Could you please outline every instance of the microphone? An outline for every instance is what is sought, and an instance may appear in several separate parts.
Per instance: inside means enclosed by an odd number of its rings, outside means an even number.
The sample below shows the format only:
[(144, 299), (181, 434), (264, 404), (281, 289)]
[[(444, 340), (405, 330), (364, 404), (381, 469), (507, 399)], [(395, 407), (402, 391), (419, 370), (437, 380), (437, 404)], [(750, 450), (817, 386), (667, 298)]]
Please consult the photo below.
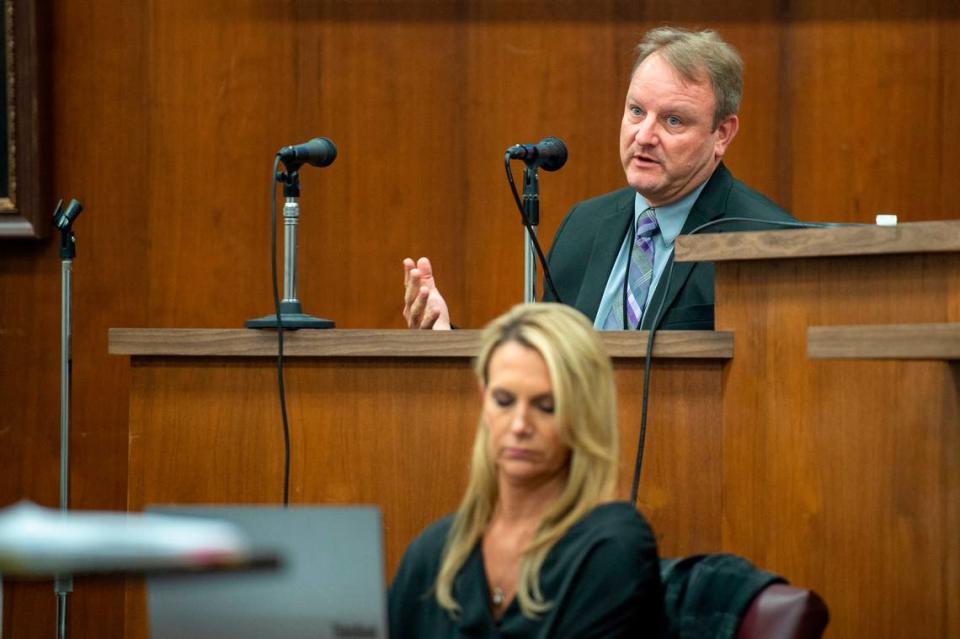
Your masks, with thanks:
[(567, 149), (565, 145), (560, 139), (553, 137), (546, 137), (536, 144), (518, 144), (508, 148), (506, 153), (510, 159), (521, 159), (535, 167), (541, 167), (547, 171), (554, 171), (560, 169), (565, 163), (567, 159)]
[(277, 154), (281, 160), (290, 171), (306, 163), (318, 167), (327, 167), (336, 159), (337, 149), (333, 142), (323, 137), (318, 137), (302, 144), (282, 147)]
[(72, 199), (65, 210), (61, 207), (63, 203), (62, 199), (58, 203), (54, 215), (54, 224), (58, 229), (63, 230), (68, 229), (83, 210), (82, 204), (77, 199)]
[[(560, 139), (553, 137), (546, 137), (536, 144), (518, 144), (510, 147), (505, 151), (504, 162), (506, 173), (514, 199), (521, 213), (521, 220), (525, 228), (525, 261), (531, 246), (542, 266), (545, 283), (557, 302), (561, 301), (548, 268), (546, 260), (533, 227), (539, 224), (539, 180), (537, 174), (537, 168), (541, 167), (548, 171), (556, 171), (564, 165), (568, 155), (566, 146)], [(523, 201), (519, 197), (514, 182), (510, 164), (510, 159), (521, 159), (525, 161), (523, 192)], [(525, 301), (534, 301), (534, 292), (535, 284), (530, 276), (535, 274), (536, 268), (534, 263), (531, 268), (525, 267), (525, 278), (524, 289)]]

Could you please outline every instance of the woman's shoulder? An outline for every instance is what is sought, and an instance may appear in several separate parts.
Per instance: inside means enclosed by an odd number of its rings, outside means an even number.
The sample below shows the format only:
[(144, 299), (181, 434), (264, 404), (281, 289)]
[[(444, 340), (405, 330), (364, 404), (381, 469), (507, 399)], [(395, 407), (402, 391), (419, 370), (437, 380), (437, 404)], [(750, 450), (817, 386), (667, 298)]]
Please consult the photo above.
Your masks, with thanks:
[(439, 567), (443, 548), (447, 534), (452, 524), (453, 515), (443, 518), (431, 524), (420, 533), (406, 548), (391, 587), (391, 596), (404, 596), (409, 593), (422, 594), (433, 582)]
[(558, 544), (565, 550), (559, 551), (563, 554), (573, 553), (577, 555), (587, 552), (596, 557), (607, 555), (624, 559), (631, 557), (637, 561), (643, 561), (656, 554), (656, 541), (652, 530), (643, 516), (631, 503), (618, 501), (600, 504), (589, 512), (567, 532)]
[(544, 590), (557, 604), (550, 636), (579, 637), (613, 637), (656, 636), (662, 602), (658, 555), (652, 531), (643, 517), (632, 504), (625, 502), (610, 502), (594, 507), (555, 545), (542, 569), (541, 582)]
[(448, 624), (446, 612), (439, 607), (434, 598), (434, 587), (442, 556), (443, 548), (454, 519), (452, 515), (443, 518), (429, 525), (408, 545), (392, 582), (389, 593), (390, 636), (403, 637), (431, 636), (429, 629), (444, 627)]
[(640, 512), (630, 502), (620, 501), (614, 501), (600, 504), (587, 513), (573, 529), (582, 529), (582, 533), (604, 537), (621, 537), (625, 535), (635, 535), (644, 536), (648, 534), (652, 535), (649, 524)]
[(430, 524), (422, 531), (417, 536), (409, 545), (405, 554), (420, 557), (437, 557), (442, 550), (445, 543), (451, 527), (453, 523), (454, 515), (450, 514)]

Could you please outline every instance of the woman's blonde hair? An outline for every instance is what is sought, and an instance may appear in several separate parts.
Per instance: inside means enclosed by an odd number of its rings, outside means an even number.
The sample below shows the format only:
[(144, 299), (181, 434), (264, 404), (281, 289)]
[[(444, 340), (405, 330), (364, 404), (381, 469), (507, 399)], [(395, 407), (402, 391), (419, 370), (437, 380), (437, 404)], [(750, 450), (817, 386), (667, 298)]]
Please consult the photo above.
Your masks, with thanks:
[[(522, 555), (517, 595), (523, 615), (533, 618), (551, 607), (540, 589), (539, 571), (550, 549), (575, 523), (596, 506), (612, 498), (615, 490), (618, 464), (618, 438), (612, 365), (605, 348), (590, 323), (578, 312), (561, 304), (540, 303), (519, 305), (489, 324), (483, 332), (480, 352), (475, 361), (475, 371), (482, 385), (486, 386), (489, 361), (499, 346), (513, 341), (537, 351), (545, 361), (552, 385), (558, 436), (571, 450), (566, 484), (558, 499), (547, 508), (533, 539)], [(453, 581), (480, 539), (493, 514), (498, 498), (497, 467), (490, 454), (487, 429), (481, 421), (475, 437), (468, 486), (447, 538), (435, 590), (436, 601), (453, 616), (459, 615), (460, 606), (453, 597)]]

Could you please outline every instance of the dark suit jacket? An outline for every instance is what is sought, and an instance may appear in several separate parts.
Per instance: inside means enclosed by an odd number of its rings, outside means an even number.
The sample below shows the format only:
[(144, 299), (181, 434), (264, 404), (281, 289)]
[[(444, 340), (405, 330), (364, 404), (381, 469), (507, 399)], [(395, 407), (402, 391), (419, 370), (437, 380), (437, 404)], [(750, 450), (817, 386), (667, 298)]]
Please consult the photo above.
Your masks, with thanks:
[(719, 553), (704, 555), (694, 555), (678, 559), (660, 559), (660, 569), (665, 591), (664, 598), (668, 627), (665, 637), (676, 639), (711, 637), (715, 639), (734, 639), (744, 616), (753, 599), (769, 585), (787, 582), (782, 577), (756, 568), (748, 561), (735, 555)]
[[(559, 227), (548, 256), (548, 266), (561, 300), (579, 310), (592, 320), (596, 317), (606, 283), (623, 241), (632, 222), (635, 206), (635, 190), (628, 187), (579, 203), (573, 207)], [(666, 291), (668, 268), (660, 278), (648, 309), (642, 319), (641, 328), (647, 329), (661, 303), (665, 306), (658, 328), (670, 330), (712, 330), (714, 323), (714, 268), (711, 262), (678, 262), (672, 265), (673, 271)], [(779, 221), (797, 221), (792, 216), (764, 196), (735, 179), (721, 162), (712, 175), (692, 208), (681, 234), (685, 234), (708, 221), (731, 217)], [(720, 232), (776, 229), (768, 224), (732, 223), (717, 225), (703, 232)], [(547, 286), (543, 301), (556, 301)]]

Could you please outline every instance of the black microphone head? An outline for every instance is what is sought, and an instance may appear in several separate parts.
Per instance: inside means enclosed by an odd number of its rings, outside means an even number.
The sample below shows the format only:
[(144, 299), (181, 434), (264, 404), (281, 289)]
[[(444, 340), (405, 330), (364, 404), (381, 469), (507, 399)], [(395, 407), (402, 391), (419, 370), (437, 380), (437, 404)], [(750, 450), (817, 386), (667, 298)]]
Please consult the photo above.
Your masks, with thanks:
[(323, 137), (317, 137), (304, 144), (307, 149), (304, 159), (309, 164), (319, 167), (326, 167), (333, 163), (337, 156), (337, 151), (336, 147), (332, 141)]
[(83, 210), (82, 204), (77, 199), (71, 199), (71, 200), (64, 212), (63, 216), (71, 222), (75, 220)]
[(54, 214), (54, 224), (59, 229), (66, 229), (70, 227), (74, 221), (83, 211), (83, 206), (78, 200), (72, 199), (65, 209), (62, 208), (62, 198), (58, 203), (57, 208)]
[(304, 163), (319, 167), (329, 166), (336, 158), (337, 152), (336, 146), (329, 139), (322, 137), (317, 137), (305, 143), (298, 145), (284, 147), (277, 153), (288, 169), (300, 166)]
[(554, 171), (563, 167), (567, 160), (568, 154), (566, 146), (560, 139), (553, 137), (547, 137), (540, 141), (537, 146), (539, 150), (538, 164), (546, 171)]

